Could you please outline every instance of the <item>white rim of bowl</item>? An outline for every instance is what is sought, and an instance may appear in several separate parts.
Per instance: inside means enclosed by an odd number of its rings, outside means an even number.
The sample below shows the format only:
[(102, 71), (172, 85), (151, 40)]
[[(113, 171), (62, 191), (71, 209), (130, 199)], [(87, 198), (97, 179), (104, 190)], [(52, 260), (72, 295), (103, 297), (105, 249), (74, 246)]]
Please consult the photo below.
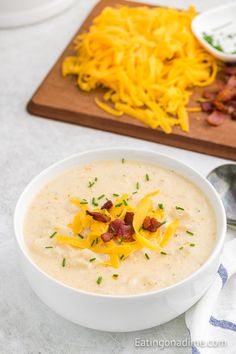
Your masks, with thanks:
[[(183, 163), (177, 159), (172, 158), (167, 155), (150, 150), (145, 150), (130, 148), (116, 147), (118, 148), (105, 148), (89, 150), (71, 155), (51, 165), (43, 170), (28, 183), (21, 194), (17, 202), (14, 213), (14, 229), (15, 239), (20, 250), (32, 266), (44, 276), (58, 285), (87, 296), (120, 299), (128, 299), (141, 297), (145, 297), (162, 294), (175, 288), (177, 288), (201, 274), (207, 267), (210, 262), (216, 257), (223, 247), (226, 233), (226, 216), (222, 201), (213, 187), (208, 180), (194, 169)], [(125, 295), (103, 294), (88, 291), (70, 286), (54, 278), (43, 270), (35, 263), (26, 250), (26, 248), (22, 243), (20, 235), (17, 229), (17, 220), (20, 207), (25, 194), (26, 194), (33, 184), (39, 180), (50, 171), (56, 167), (63, 164), (68, 161), (86, 155), (91, 155), (94, 153), (107, 153), (105, 152), (116, 153), (121, 152), (129, 154), (130, 153), (140, 153), (150, 155), (154, 155), (163, 159), (167, 159), (172, 162), (177, 164), (182, 168), (190, 172), (205, 183), (218, 202), (216, 207), (211, 204), (216, 215), (215, 211), (218, 207), (222, 216), (222, 222), (218, 224), (217, 220), (217, 240), (214, 248), (208, 259), (204, 262), (202, 266), (183, 280), (166, 287), (156, 290), (135, 294)], [(177, 173), (184, 177), (195, 185), (187, 176), (177, 171)], [(156, 164), (164, 168), (171, 169), (167, 166), (163, 165), (157, 161)], [(101, 158), (101, 160), (108, 160), (108, 158)], [(206, 196), (207, 200), (210, 202), (208, 196)], [(21, 225), (23, 221), (21, 217)]]

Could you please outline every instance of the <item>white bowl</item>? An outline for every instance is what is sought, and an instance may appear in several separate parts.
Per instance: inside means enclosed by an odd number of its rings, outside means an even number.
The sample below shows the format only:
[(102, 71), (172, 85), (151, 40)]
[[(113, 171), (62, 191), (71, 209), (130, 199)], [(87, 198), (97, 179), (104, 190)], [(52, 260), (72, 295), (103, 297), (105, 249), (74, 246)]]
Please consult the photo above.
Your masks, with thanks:
[[(226, 62), (236, 62), (236, 54), (231, 54), (222, 52), (216, 49), (207, 42), (203, 37), (204, 32), (208, 34), (213, 34), (217, 37), (223, 31), (227, 34), (234, 33), (235, 35), (236, 29), (236, 2), (217, 7), (215, 7), (211, 10), (206, 11), (196, 16), (192, 22), (192, 30), (194, 34), (204, 48), (208, 51), (214, 56), (219, 59)], [(227, 45), (227, 40), (229, 43), (230, 39), (225, 38), (224, 41), (224, 45)], [(234, 36), (231, 43), (236, 43), (236, 37)], [(234, 47), (234, 51), (236, 51), (236, 47)]]
[[(21, 265), (28, 280), (33, 289), (40, 299), (58, 314), (71, 321), (87, 327), (100, 330), (125, 332), (149, 328), (166, 322), (180, 315), (193, 305), (200, 298), (210, 285), (217, 271), (220, 262), (219, 260), (225, 237), (226, 229), (226, 219), (222, 202), (213, 188), (208, 181), (188, 166), (169, 157), (158, 153), (138, 150), (117, 148), (118, 149), (106, 149), (91, 151), (74, 155), (55, 164), (40, 173), (24, 190), (16, 206), (14, 218), (14, 224), (17, 247), (19, 251)], [(120, 158), (147, 161), (145, 162), (157, 163), (162, 166), (174, 170), (194, 183), (204, 194), (208, 199), (215, 213), (217, 225), (217, 240), (213, 251), (209, 258), (199, 269), (184, 280), (169, 287), (156, 291), (134, 295), (122, 296), (94, 294), (70, 287), (54, 279), (38, 267), (30, 257), (27, 251), (24, 239), (23, 228), (24, 217), (31, 202), (34, 197), (46, 183), (73, 166), (90, 162), (95, 160), (122, 159)]]

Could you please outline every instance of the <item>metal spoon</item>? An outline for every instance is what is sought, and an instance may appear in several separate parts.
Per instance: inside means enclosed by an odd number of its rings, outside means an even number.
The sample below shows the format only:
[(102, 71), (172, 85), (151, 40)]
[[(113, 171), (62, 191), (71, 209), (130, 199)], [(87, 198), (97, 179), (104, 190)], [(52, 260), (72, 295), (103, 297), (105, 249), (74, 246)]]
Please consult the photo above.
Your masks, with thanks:
[(215, 188), (221, 198), (226, 212), (227, 222), (228, 225), (236, 229), (236, 164), (226, 164), (216, 168), (208, 174), (207, 178)]

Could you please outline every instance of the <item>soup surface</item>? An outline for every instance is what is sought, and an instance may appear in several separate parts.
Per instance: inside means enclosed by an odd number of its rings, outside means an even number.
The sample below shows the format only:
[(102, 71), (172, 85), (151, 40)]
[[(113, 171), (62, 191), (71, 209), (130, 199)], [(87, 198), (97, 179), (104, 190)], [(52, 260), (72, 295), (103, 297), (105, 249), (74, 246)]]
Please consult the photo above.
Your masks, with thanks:
[[(152, 291), (166, 287), (182, 280), (198, 269), (208, 258), (214, 246), (216, 234), (216, 225), (214, 213), (207, 199), (198, 188), (189, 181), (176, 173), (156, 165), (140, 161), (114, 160), (112, 161), (98, 161), (75, 167), (48, 183), (33, 200), (26, 214), (24, 228), (26, 246), (33, 261), (44, 271), (54, 278), (72, 287), (102, 294), (126, 295)], [(122, 236), (109, 224), (117, 218), (122, 226), (121, 230)], [(107, 222), (96, 220), (97, 216), (89, 215), (86, 209), (106, 216)], [(123, 220), (128, 211), (134, 219), (128, 227)], [(101, 208), (109, 199), (113, 204), (112, 208)]]

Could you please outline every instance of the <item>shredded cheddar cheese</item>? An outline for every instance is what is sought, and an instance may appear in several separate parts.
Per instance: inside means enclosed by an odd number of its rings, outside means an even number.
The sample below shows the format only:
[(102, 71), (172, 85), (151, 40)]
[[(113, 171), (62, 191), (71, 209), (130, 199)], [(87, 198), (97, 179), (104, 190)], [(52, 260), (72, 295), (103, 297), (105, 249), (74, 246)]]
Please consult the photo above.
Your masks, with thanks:
[[(153, 251), (161, 252), (163, 248), (169, 243), (179, 224), (178, 220), (171, 221), (167, 227), (162, 227), (161, 221), (164, 216), (164, 209), (156, 208), (150, 198), (158, 194), (160, 190), (155, 190), (140, 200), (136, 206), (132, 206), (128, 201), (129, 195), (125, 194), (115, 200), (113, 205), (109, 210), (98, 208), (98, 207), (90, 211), (88, 205), (81, 204), (80, 199), (72, 198), (69, 200), (79, 208), (72, 221), (68, 226), (72, 231), (73, 236), (63, 235), (57, 232), (57, 240), (60, 244), (64, 244), (81, 249), (89, 249), (95, 253), (105, 255), (108, 257), (101, 263), (105, 266), (111, 266), (117, 269), (120, 265), (120, 261), (127, 258), (134, 252), (143, 248), (148, 248)], [(105, 243), (101, 236), (109, 231), (109, 224), (115, 221), (120, 222), (124, 224), (126, 213), (133, 213), (132, 228), (133, 226), (132, 239), (126, 239), (122, 237), (115, 237)], [(150, 219), (155, 217), (155, 222), (158, 222), (158, 227), (155, 231), (144, 228), (144, 221), (146, 217)], [(93, 213), (99, 213), (99, 217), (108, 217), (108, 221), (100, 221), (93, 217)], [(80, 239), (81, 233), (87, 233)], [(121, 201), (127, 200), (125, 204)]]
[(134, 7), (122, 6), (120, 7), (107, 7), (94, 20), (92, 25), (88, 31), (78, 36), (75, 41), (76, 54), (65, 59), (62, 66), (63, 77), (69, 74), (77, 75), (77, 83), (80, 89), (88, 92), (100, 87), (107, 89), (103, 96), (104, 103), (96, 97), (95, 101), (98, 106), (109, 114), (116, 116), (129, 115), (154, 129), (159, 128), (167, 133), (171, 133), (173, 126), (178, 126), (185, 132), (189, 132), (189, 121), (187, 112), (197, 112), (199, 108), (186, 108), (194, 86), (206, 86), (212, 83), (217, 75), (218, 63), (197, 41), (191, 31), (191, 21), (197, 15), (195, 10), (192, 6), (186, 11), (164, 8)]

